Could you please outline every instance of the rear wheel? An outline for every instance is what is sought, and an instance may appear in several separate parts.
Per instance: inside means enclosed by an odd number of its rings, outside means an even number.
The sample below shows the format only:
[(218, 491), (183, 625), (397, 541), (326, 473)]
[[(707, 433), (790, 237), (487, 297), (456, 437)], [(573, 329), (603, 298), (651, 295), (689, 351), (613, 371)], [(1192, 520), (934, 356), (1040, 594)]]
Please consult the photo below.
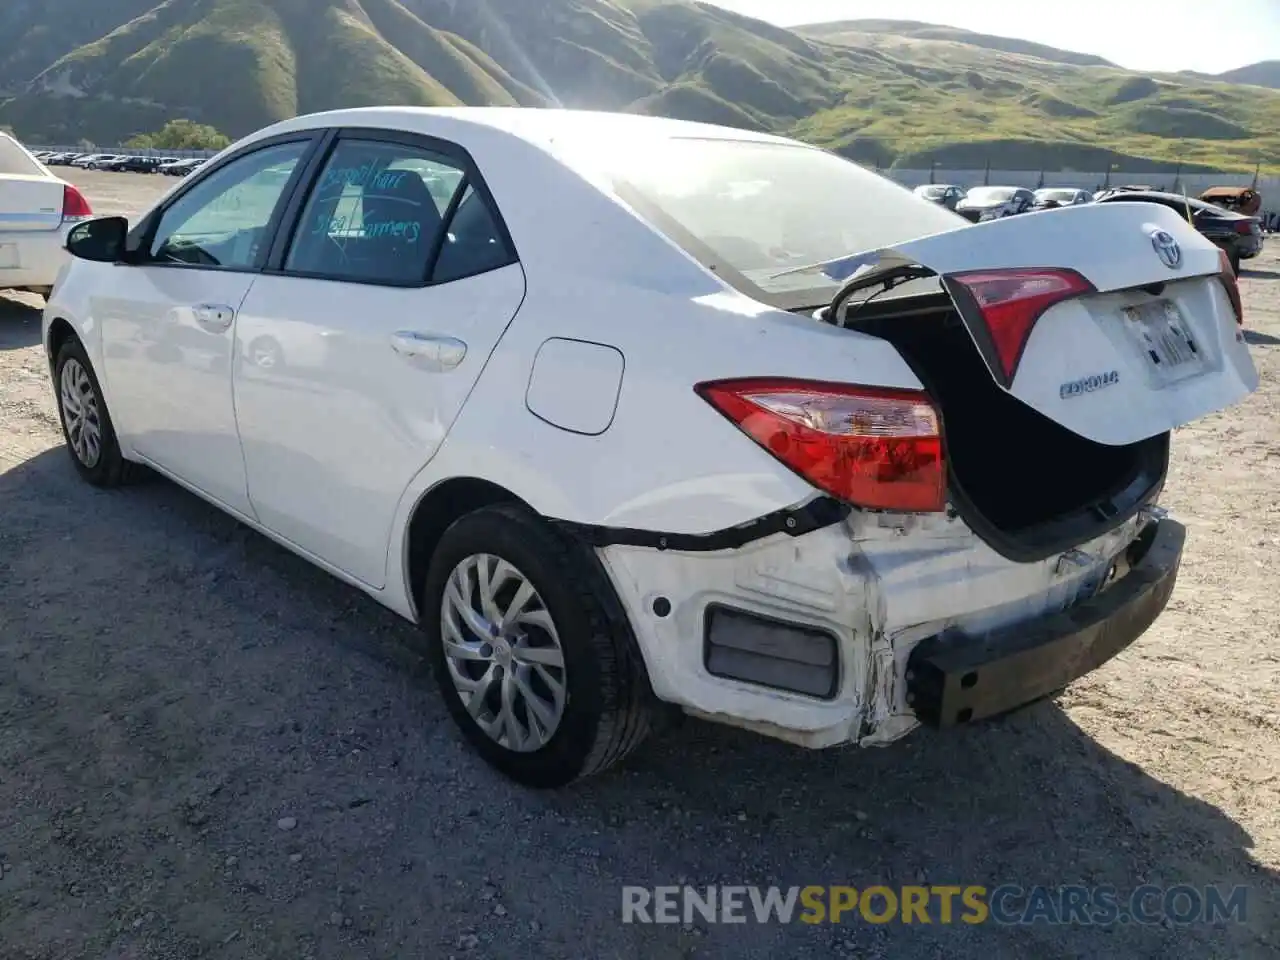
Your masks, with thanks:
[(1241, 258), (1239, 252), (1233, 249), (1228, 252), (1228, 259), (1232, 270), (1235, 275), (1239, 276), (1241, 265)]
[(100, 386), (83, 346), (79, 340), (73, 337), (60, 347), (55, 358), (54, 371), (55, 392), (66, 445), (78, 473), (91, 484), (102, 487), (118, 486), (134, 478), (139, 467), (123, 457)]
[(611, 767), (638, 746), (649, 733), (653, 709), (652, 696), (628, 624), (597, 561), (585, 548), (564, 538), (523, 507), (504, 505), (482, 509), (457, 520), (443, 535), (430, 565), (421, 594), (421, 618), (435, 677), (450, 713), (469, 741), (488, 762), (514, 780), (531, 787), (556, 787)]

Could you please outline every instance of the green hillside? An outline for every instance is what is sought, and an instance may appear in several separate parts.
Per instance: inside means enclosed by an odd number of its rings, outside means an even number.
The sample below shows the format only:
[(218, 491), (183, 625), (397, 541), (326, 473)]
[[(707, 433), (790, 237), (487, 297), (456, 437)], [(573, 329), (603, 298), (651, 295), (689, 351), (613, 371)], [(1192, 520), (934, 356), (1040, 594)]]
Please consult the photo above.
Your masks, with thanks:
[(799, 33), (840, 43), (849, 34), (884, 34), (926, 40), (956, 41), (983, 48), (1039, 58), (1045, 60), (1082, 66), (1097, 66), (1112, 67), (1116, 66), (1101, 57), (1068, 51), (1025, 40), (978, 33), (962, 29), (907, 20), (865, 19), (808, 25), (795, 28)]
[(1234, 83), (1247, 84), (1280, 89), (1280, 60), (1269, 60), (1228, 71), (1219, 75), (1217, 79)]
[(818, 142), (837, 144), (851, 138), (876, 141), (891, 149), (899, 165), (983, 166), (989, 156), (993, 168), (1102, 169), (1108, 163), (1153, 170), (1177, 166), (1251, 170), (1257, 162), (1280, 168), (1280, 92), (1188, 75), (1145, 75), (1107, 65), (1085, 65), (1072, 61), (1080, 55), (1040, 47), (1040, 57), (990, 46), (1004, 39), (939, 28), (966, 40), (921, 39), (919, 29), (903, 34), (887, 32), (883, 21), (871, 21), (871, 31), (855, 29), (862, 21), (797, 29), (804, 35), (819, 35), (852, 51), (883, 56), (899, 67), (899, 76), (871, 75), (839, 106), (798, 123), (795, 133)]
[(1095, 57), (1014, 40), (907, 21), (852, 21), (786, 30), (689, 0), (62, 0), (9, 0), (0, 6), (0, 35), (24, 38), (0, 58), (0, 120), (30, 140), (115, 143), (180, 115), (238, 136), (286, 116), (336, 107), (384, 103), (431, 105), (564, 105), (644, 112), (792, 134), (879, 165), (991, 165), (997, 168), (1201, 165), (1250, 170), (1257, 161), (1280, 166), (1280, 92), (1187, 74), (1147, 76), (1126, 71)]

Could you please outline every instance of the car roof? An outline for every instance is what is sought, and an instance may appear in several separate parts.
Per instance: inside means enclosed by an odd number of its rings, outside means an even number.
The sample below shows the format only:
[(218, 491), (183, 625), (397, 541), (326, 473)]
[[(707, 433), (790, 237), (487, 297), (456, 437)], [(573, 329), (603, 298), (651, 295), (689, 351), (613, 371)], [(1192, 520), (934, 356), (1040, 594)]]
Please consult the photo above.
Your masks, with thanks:
[(704, 123), (638, 114), (556, 108), (512, 107), (466, 107), (444, 108), (393, 106), (342, 109), (310, 114), (283, 121), (254, 135), (252, 139), (277, 133), (336, 126), (370, 127), (414, 131), (434, 120), (447, 120), (453, 126), (501, 132), (539, 146), (546, 146), (558, 139), (588, 138), (601, 141), (617, 138), (655, 138), (684, 137), (782, 143), (799, 143), (793, 140), (765, 133)]
[(1207, 210), (1218, 216), (1227, 219), (1252, 219), (1246, 215), (1239, 214), (1206, 202), (1194, 197), (1160, 191), (1122, 191), (1110, 195), (1105, 199), (1109, 200), (1122, 198), (1128, 200), (1148, 198), (1162, 201), (1185, 202), (1193, 209)]

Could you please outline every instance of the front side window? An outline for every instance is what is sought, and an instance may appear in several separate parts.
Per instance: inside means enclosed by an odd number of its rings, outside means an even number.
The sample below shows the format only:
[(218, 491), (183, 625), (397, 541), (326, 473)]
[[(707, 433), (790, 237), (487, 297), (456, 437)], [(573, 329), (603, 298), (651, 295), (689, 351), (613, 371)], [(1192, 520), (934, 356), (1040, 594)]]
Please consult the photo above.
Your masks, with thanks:
[(256, 266), (265, 249), (268, 228), (296, 166), (309, 147), (308, 140), (267, 147), (237, 159), (216, 170), (187, 191), (163, 213), (151, 241), (150, 256), (153, 261), (219, 268), (246, 269)]
[(429, 261), (444, 229), (444, 218), (457, 191), (466, 189), (464, 172), (456, 162), (413, 145), (352, 139), (339, 141), (320, 174), (301, 215), (284, 267), (289, 272), (324, 278), (399, 285), (421, 285), (427, 282)]

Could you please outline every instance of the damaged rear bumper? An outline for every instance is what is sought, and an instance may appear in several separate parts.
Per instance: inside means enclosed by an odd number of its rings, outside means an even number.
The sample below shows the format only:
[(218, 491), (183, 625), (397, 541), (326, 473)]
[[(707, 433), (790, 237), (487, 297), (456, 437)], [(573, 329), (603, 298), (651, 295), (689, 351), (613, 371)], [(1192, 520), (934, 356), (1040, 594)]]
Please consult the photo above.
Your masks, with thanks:
[[(969, 694), (962, 664), (983, 666), (983, 693), (1005, 675), (989, 702), (972, 706), (984, 716), (1043, 696), (1111, 656), (1144, 630), (1166, 604), (1181, 547), (1181, 526), (1135, 517), (1073, 551), (1078, 562), (1063, 565), (1057, 557), (1020, 564), (997, 554), (956, 515), (895, 516), (855, 512), (840, 522), (825, 524), (794, 537), (777, 533), (729, 548), (697, 551), (626, 544), (596, 545), (597, 552), (632, 625), (656, 696), (689, 714), (815, 749), (854, 743), (866, 746), (890, 744), (919, 726), (933, 696), (936, 717), (956, 703), (955, 687)], [(1046, 642), (1019, 664), (1015, 638), (1060, 622), (1070, 623), (1074, 641)], [(1114, 624), (1096, 631), (1092, 644), (1083, 633), (1097, 621)], [(972, 662), (961, 659), (960, 645), (981, 651)], [(1166, 590), (1138, 590), (1154, 576)], [(1173, 552), (1173, 567), (1156, 562)], [(1147, 543), (1140, 558), (1130, 547)]]
[(927, 638), (913, 649), (907, 665), (907, 701), (920, 721), (934, 728), (946, 728), (1003, 714), (1056, 693), (1072, 681), (1096, 669), (1131, 644), (1146, 631), (1165, 608), (1175, 586), (1185, 539), (1185, 527), (1167, 518), (1148, 528), (1127, 552), (1128, 573), (1092, 599), (1080, 602), (1062, 611), (999, 629), (978, 637), (942, 634)]

